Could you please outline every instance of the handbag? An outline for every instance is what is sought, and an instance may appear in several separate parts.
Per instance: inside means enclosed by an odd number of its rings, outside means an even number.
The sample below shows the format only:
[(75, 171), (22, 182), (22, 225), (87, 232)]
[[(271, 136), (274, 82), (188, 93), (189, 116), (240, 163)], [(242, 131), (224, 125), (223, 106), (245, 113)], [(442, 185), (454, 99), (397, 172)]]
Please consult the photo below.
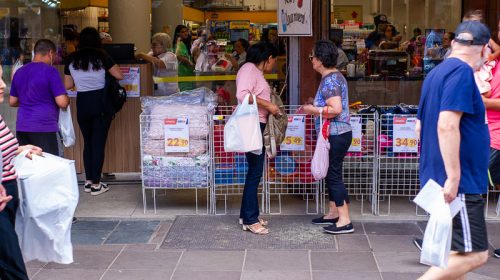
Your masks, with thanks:
[(327, 174), (329, 165), (329, 156), (330, 144), (328, 138), (329, 134), (329, 130), (330, 120), (327, 119), (323, 121), (322, 118), (322, 108), (320, 108), (320, 124), (322, 124), (320, 131), (318, 132), (318, 136), (316, 145), (313, 157), (311, 163), (311, 172), (315, 180), (321, 180), (325, 178)]
[(262, 139), (262, 134), (260, 127), (259, 115), (257, 106), (256, 97), (252, 95), (254, 102), (249, 105), (249, 100), (250, 94), (247, 94), (242, 103), (238, 105), (224, 127), (224, 148), (225, 152), (252, 152), (258, 155), (262, 154), (262, 148), (263, 144)]
[(106, 73), (104, 93), (104, 103), (106, 106), (106, 108), (109, 108), (111, 112), (110, 112), (113, 116), (120, 111), (123, 107), (127, 99), (127, 94), (125, 88), (120, 85), (117, 79), (110, 74)]
[(70, 107), (69, 105), (66, 109), (67, 110), (60, 109), (59, 115), (59, 119), (58, 124), (62, 139), (63, 143), (65, 147), (70, 147), (74, 145), (75, 145), (76, 139), (75, 133), (73, 125)]
[(288, 118), (286, 112), (285, 112), (283, 103), (280, 97), (277, 93), (273, 92), (271, 94), (271, 102), (279, 107), (280, 110), (280, 114), (276, 115), (269, 114), (268, 121), (263, 134), (264, 138), (264, 144), (266, 149), (266, 153), (271, 160), (273, 158), (277, 156), (279, 146), (283, 141), (285, 137), (288, 124)]

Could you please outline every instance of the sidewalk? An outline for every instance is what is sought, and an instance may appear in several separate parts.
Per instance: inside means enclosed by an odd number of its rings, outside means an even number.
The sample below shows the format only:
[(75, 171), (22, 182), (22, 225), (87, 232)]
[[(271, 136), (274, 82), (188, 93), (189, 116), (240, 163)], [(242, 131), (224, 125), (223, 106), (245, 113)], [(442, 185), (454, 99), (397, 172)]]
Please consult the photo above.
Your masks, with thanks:
[[(152, 201), (148, 206), (148, 212), (143, 213), (141, 185), (135, 184), (112, 185), (111, 191), (96, 197), (82, 193), (76, 215), (80, 221), (73, 225), (74, 263), (69, 265), (33, 262), (27, 264), (31, 279), (37, 280), (48, 279), (135, 279), (263, 279), (267, 280), (280, 279), (294, 280), (299, 279), (416, 279), (427, 267), (419, 263), (419, 253), (412, 243), (413, 238), (422, 235), (426, 223), (424, 218), (415, 216), (415, 208), (410, 206), (407, 199), (397, 200), (391, 203), (391, 216), (360, 215), (360, 203), (354, 199), (352, 205), (355, 234), (335, 236), (322, 233), (321, 227), (310, 224), (311, 215), (305, 215), (305, 204), (300, 197), (286, 197), (282, 215), (267, 215), (270, 225), (271, 233), (267, 236), (259, 236), (243, 231), (237, 223), (239, 202), (237, 196), (228, 203), (229, 215), (194, 215), (194, 191), (179, 191), (157, 192), (157, 215), (152, 210)], [(500, 259), (490, 258), (487, 265), (470, 275), (468, 279), (488, 280), (500, 279)], [(488, 221), (488, 229), (491, 247), (500, 245), (500, 221)]]

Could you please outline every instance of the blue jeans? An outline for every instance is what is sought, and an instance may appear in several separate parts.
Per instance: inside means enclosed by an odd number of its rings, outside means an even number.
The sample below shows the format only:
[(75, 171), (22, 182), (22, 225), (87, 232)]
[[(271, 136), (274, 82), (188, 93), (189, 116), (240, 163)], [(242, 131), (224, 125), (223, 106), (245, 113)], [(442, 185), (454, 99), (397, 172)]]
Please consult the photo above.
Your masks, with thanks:
[[(263, 146), (261, 155), (256, 155), (247, 151), (246, 155), (245, 153), (248, 165), (248, 171), (246, 176), (240, 212), (240, 216), (243, 220), (243, 224), (248, 225), (254, 224), (258, 222), (259, 213), (258, 192), (258, 187), (262, 177), (263, 173), (264, 164), (265, 158), (265, 147)], [(264, 131), (266, 124), (260, 122), (260, 127), (262, 132)]]

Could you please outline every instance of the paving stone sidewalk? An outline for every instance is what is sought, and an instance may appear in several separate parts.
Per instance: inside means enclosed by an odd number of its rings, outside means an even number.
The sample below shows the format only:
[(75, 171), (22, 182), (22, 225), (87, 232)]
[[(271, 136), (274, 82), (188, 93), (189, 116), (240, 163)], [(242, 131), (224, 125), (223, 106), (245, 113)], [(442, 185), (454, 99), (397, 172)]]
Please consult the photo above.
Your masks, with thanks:
[[(338, 236), (328, 235), (321, 232), (321, 227), (308, 224), (311, 216), (290, 216), (268, 216), (272, 233), (268, 236), (258, 236), (242, 231), (237, 224), (237, 216), (179, 216), (173, 221), (145, 220), (81, 220), (73, 226), (74, 263), (69, 265), (33, 262), (27, 264), (31, 280), (60, 279), (108, 280), (115, 279), (153, 280), (158, 279), (233, 279), (237, 280), (264, 279), (268, 280), (323, 279), (395, 279), (399, 280), (416, 279), (427, 267), (418, 263), (419, 253), (411, 241), (416, 236), (421, 236), (426, 222), (407, 221), (403, 222), (393, 222), (356, 221), (354, 234)], [(469, 275), (468, 279), (487, 280), (500, 279), (500, 259), (490, 258), (487, 265)], [(488, 222), (490, 245), (500, 245), (500, 222)], [(313, 238), (318, 240), (313, 241), (300, 238)], [(299, 240), (291, 241), (295, 235)]]

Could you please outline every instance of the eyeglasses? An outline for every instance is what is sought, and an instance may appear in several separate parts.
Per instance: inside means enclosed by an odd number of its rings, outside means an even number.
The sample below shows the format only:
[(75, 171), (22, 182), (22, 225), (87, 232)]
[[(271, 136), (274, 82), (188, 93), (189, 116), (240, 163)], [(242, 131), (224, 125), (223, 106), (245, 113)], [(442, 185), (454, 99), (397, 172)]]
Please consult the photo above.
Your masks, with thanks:
[(308, 55), (310, 61), (312, 61), (314, 57), (314, 55), (310, 54), (309, 53), (309, 57)]

